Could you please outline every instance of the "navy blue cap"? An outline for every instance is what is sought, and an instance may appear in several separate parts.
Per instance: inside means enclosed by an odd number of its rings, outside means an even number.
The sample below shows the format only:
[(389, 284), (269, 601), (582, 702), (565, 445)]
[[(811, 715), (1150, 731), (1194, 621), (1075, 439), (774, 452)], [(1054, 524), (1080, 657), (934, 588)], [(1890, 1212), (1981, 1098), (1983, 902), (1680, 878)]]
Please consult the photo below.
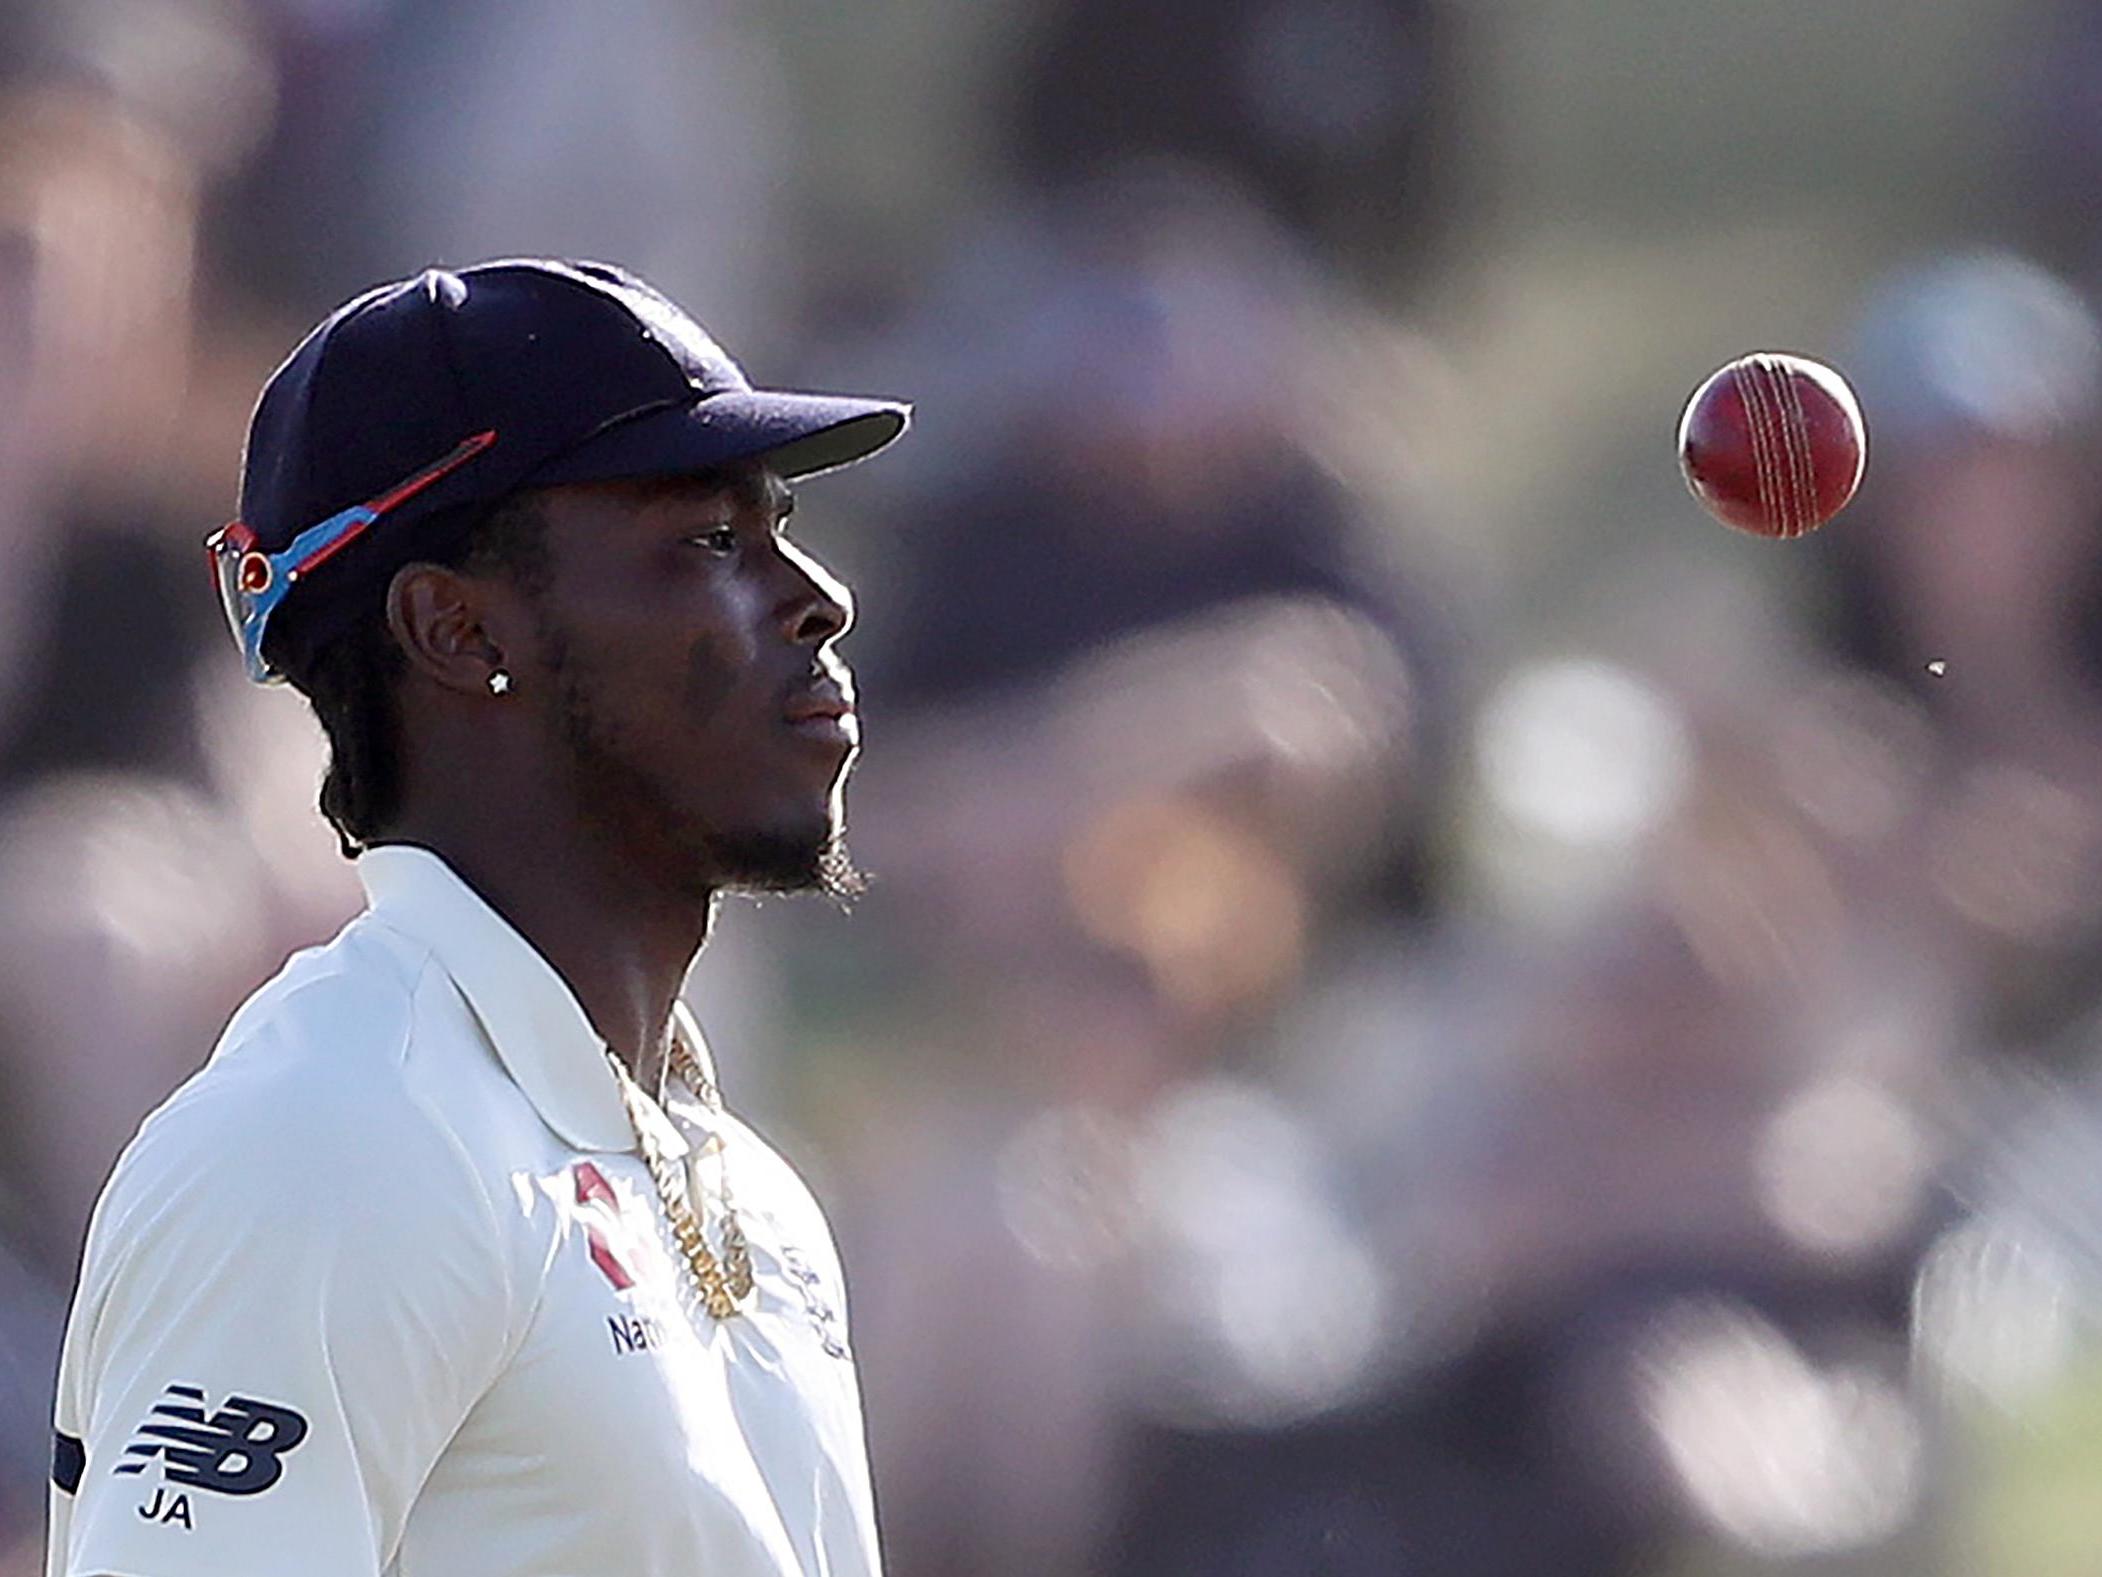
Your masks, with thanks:
[(329, 614), (366, 603), (376, 579), (445, 544), (418, 535), (419, 522), (458, 526), (521, 487), (699, 472), (759, 457), (793, 480), (856, 462), (890, 443), (907, 427), (910, 407), (892, 400), (754, 389), (737, 363), (686, 313), (646, 283), (618, 269), (594, 263), (514, 258), (452, 271), (436, 269), (368, 291), (340, 308), (311, 332), (266, 384), (250, 424), (239, 515), (263, 553), (280, 550), (302, 531), (435, 465), (476, 434), (493, 433), (493, 441), (417, 494), (288, 594), (270, 645), (295, 628), (304, 647), (349, 621)]

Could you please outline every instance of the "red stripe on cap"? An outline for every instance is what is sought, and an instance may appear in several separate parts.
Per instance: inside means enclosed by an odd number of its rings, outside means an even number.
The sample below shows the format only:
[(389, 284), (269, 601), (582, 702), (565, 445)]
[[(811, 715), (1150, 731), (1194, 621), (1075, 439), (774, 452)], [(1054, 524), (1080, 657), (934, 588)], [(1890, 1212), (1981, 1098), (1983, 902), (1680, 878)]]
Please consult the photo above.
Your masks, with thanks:
[(379, 515), (383, 515), (431, 485), (492, 445), (498, 436), (494, 429), (471, 436), (438, 462), (387, 492), (367, 501), (366, 507)]
[(297, 579), (324, 563), (365, 533), (377, 519), (441, 479), (492, 445), (497, 437), (495, 430), (488, 430), (466, 439), (444, 458), (390, 490), (367, 501), (362, 507), (372, 512), (374, 519), (353, 525), (334, 541), (294, 568), (291, 577)]

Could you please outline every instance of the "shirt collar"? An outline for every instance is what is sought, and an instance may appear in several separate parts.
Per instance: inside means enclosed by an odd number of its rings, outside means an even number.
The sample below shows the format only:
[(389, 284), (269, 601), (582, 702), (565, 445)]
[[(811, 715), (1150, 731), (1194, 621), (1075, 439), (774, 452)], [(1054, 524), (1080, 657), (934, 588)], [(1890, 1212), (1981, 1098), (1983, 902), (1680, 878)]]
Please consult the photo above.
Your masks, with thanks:
[(461, 991), (509, 1074), (551, 1129), (577, 1149), (605, 1152), (635, 1151), (636, 1138), (603, 1042), (563, 978), (541, 954), (436, 854), (421, 847), (397, 844), (367, 849), (355, 864), (377, 920), (427, 946)]

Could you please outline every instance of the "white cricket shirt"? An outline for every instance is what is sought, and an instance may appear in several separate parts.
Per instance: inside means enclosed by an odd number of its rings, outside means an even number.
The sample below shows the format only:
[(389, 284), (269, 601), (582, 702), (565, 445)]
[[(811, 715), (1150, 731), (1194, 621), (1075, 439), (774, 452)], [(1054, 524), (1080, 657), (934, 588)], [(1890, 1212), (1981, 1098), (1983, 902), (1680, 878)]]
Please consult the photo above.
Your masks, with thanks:
[[(856, 1377), (848, 1351), (840, 1269), (824, 1219), (805, 1185), (761, 1139), (673, 1082), (658, 1140), (683, 1162), (708, 1241), (720, 1251), (724, 1171), (749, 1240), (758, 1288), (737, 1318), (710, 1320), (671, 1238), (601, 1041), (561, 977), (434, 854), (389, 845), (357, 861), (372, 906), (326, 946), (300, 953), (237, 1012), (207, 1065), (147, 1120), (120, 1159), (95, 1211), (61, 1365), (48, 1572), (63, 1577), (714, 1577), (876, 1574), (879, 1560)], [(701, 1043), (682, 1006), (679, 1032)]]

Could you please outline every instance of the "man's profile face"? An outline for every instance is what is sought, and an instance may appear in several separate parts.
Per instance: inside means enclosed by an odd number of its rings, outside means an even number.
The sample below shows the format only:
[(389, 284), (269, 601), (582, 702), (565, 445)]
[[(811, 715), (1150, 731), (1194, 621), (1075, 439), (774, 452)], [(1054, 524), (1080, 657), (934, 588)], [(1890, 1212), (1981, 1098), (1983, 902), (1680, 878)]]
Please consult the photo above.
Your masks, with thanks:
[(782, 529), (793, 500), (777, 474), (755, 463), (709, 477), (563, 486), (544, 492), (549, 570), (538, 605), (536, 650), (519, 675), (519, 694), (550, 710), (550, 735), (572, 758), (577, 804), (617, 842), (698, 892), (733, 886), (771, 890), (851, 889), (852, 875), (841, 848), (843, 784), (860, 741), (850, 674), (833, 647), (852, 621), (847, 590), (787, 539)]

